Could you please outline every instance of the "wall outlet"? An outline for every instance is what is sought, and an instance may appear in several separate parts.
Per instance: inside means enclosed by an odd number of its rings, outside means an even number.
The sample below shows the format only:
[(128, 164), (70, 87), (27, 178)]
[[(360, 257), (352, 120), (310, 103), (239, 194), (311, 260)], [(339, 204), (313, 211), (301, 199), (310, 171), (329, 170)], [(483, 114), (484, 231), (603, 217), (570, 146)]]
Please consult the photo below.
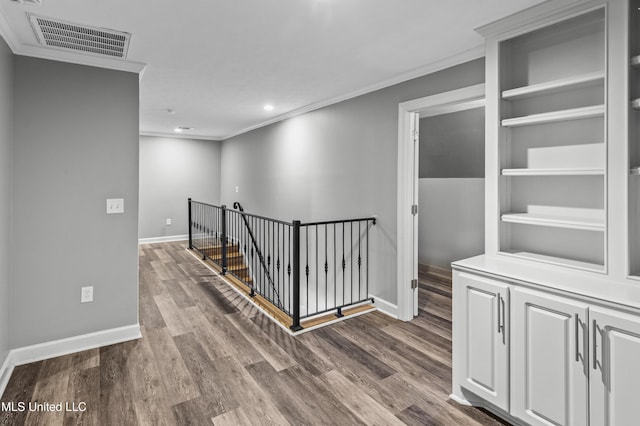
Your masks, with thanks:
[(84, 303), (93, 302), (93, 286), (88, 286), (86, 287), (82, 287), (81, 290), (81, 303)]
[(124, 199), (120, 198), (121, 199), (107, 199), (106, 202), (106, 214), (123, 213), (124, 211)]
[(239, 192), (239, 188), (237, 185), (235, 188), (235, 192), (238, 193)]
[(166, 225), (168, 226), (172, 225), (172, 220), (171, 218), (167, 218), (166, 221)]

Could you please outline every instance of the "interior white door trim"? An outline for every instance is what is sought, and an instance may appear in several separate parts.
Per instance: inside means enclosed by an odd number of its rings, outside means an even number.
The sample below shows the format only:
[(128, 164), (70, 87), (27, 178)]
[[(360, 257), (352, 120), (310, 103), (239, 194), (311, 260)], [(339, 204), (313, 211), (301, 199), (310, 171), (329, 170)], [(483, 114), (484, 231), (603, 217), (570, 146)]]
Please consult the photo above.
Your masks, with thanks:
[(398, 121), (398, 188), (397, 211), (397, 282), (398, 318), (405, 321), (411, 320), (414, 316), (414, 306), (418, 291), (411, 288), (411, 280), (418, 277), (414, 275), (414, 265), (418, 263), (417, 252), (414, 248), (413, 229), (414, 216), (410, 208), (414, 202), (414, 190), (417, 186), (418, 175), (414, 173), (414, 165), (416, 161), (414, 157), (412, 126), (412, 118), (416, 112), (421, 118), (466, 110), (483, 106), (485, 97), (485, 84), (476, 85), (417, 99), (400, 103)]

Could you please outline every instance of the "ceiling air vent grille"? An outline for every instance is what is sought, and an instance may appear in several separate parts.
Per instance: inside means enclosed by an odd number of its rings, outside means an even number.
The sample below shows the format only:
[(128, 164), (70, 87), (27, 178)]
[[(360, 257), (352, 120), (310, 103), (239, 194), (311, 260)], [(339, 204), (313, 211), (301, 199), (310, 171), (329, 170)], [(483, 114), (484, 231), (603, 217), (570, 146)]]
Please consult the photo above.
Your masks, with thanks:
[(102, 28), (89, 27), (34, 15), (30, 15), (30, 20), (39, 42), (44, 45), (56, 48), (66, 49), (99, 55), (120, 58), (126, 58), (131, 34)]

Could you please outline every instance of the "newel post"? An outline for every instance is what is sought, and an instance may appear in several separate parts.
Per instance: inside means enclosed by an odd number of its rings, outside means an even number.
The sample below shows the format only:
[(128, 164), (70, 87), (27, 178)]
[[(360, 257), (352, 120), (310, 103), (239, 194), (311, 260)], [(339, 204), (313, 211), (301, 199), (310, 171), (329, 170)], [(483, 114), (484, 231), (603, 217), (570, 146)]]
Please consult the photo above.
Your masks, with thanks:
[(192, 230), (193, 223), (192, 212), (192, 199), (188, 197), (188, 216), (189, 224), (188, 228), (189, 236), (188, 245), (189, 243), (189, 249), (193, 249)]
[(293, 280), (292, 299), (293, 308), (292, 311), (292, 317), (293, 321), (290, 328), (294, 331), (298, 331), (302, 329), (300, 322), (300, 230), (301, 222), (298, 220), (293, 221), (292, 250), (293, 254), (292, 265)]
[(221, 229), (222, 237), (221, 235), (222, 265), (222, 275), (226, 275), (228, 265), (227, 264), (227, 240), (226, 211), (227, 209), (225, 205), (221, 205)]

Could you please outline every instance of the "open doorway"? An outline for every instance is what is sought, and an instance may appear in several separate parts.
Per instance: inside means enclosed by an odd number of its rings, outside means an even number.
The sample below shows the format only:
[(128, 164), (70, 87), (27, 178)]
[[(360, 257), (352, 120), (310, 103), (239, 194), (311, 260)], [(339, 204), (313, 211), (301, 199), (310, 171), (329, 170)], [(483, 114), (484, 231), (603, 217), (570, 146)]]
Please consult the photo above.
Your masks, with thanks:
[(484, 107), (480, 106), (472, 109), (420, 118), (418, 196), (419, 202), (418, 233), (418, 255), (419, 273), (447, 280), (451, 279), (451, 262), (484, 253)]
[[(418, 294), (417, 283), (419, 264), (430, 271), (446, 274), (451, 261), (484, 252), (484, 161), (478, 162), (478, 155), (484, 156), (484, 85), (480, 84), (399, 104), (398, 184), (398, 319), (410, 320), (418, 314)], [(469, 148), (472, 141), (482, 146)]]

